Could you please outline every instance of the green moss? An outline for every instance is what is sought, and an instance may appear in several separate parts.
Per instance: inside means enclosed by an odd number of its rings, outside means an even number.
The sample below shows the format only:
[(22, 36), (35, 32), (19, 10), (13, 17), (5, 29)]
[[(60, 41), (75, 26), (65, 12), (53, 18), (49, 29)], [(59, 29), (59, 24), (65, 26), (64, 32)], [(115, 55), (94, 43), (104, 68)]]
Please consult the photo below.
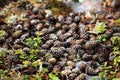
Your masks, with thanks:
[(43, 80), (48, 80), (48, 78), (46, 79), (46, 77), (44, 76), (48, 76), (47, 72), (48, 74), (48, 69), (46, 68), (42, 68), (42, 70), (40, 71), (41, 72), (34, 75), (34, 80)]
[(42, 64), (42, 61), (39, 59), (37, 60), (33, 62), (32, 61), (32, 66), (34, 66), (36, 68)]
[(46, 68), (42, 68), (41, 73), (47, 73), (48, 71), (48, 69)]
[(20, 59), (23, 60), (27, 60), (27, 54), (21, 49), (19, 49), (15, 51), (15, 55), (16, 54), (20, 55)]
[(31, 65), (31, 62), (29, 61), (24, 61), (22, 62), (23, 66), (23, 67), (27, 67)]
[(98, 40), (102, 43), (106, 43), (107, 39), (107, 35), (103, 34), (105, 35), (102, 35), (98, 36)]
[(21, 59), (21, 61), (27, 60), (30, 61), (36, 61), (38, 58), (38, 53), (41, 51), (37, 49), (30, 49), (29, 54), (29, 55), (25, 53), (22, 49), (19, 49), (15, 51), (15, 54), (18, 54), (20, 59)]
[(11, 50), (3, 49), (5, 48), (0, 48), (0, 63), (5, 62), (3, 61), (7, 59), (5, 58), (11, 53), (12, 55), (12, 51)]
[(99, 73), (99, 77), (104, 80), (115, 80), (116, 75), (120, 65), (120, 47), (116, 46), (114, 47), (113, 48), (113, 53), (114, 57), (113, 64), (108, 64), (106, 61), (102, 66), (101, 64), (101, 68), (102, 72)]
[(117, 46), (113, 48), (114, 60), (114, 65), (116, 66), (120, 66), (120, 47)]
[(112, 38), (110, 39), (112, 43), (113, 44), (119, 46), (120, 46), (120, 37), (118, 36), (112, 36), (114, 37), (110, 37)]
[(104, 80), (109, 80), (108, 74), (109, 75), (110, 74), (112, 67), (113, 66), (108, 66), (108, 63), (106, 61), (102, 66), (101, 64), (101, 68), (103, 71), (99, 73), (99, 77)]
[(30, 77), (31, 76), (27, 75), (24, 75), (24, 80), (30, 80), (29, 76)]
[(2, 37), (6, 35), (6, 32), (4, 30), (0, 30), (0, 37)]
[(0, 76), (1, 78), (4, 72), (1, 68), (0, 70)]
[[(120, 65), (120, 55), (119, 56), (115, 56), (115, 58), (114, 58), (114, 65), (119, 66)], [(119, 53), (120, 54), (120, 53)]]
[(94, 28), (93, 29), (92, 33), (97, 34), (98, 34), (102, 33), (106, 31), (106, 24), (103, 22), (97, 22)]
[(27, 39), (26, 40), (26, 45), (27, 45), (32, 48), (36, 48), (34, 49), (39, 48), (40, 48), (41, 43), (42, 45), (42, 41), (41, 37), (32, 37)]
[(115, 20), (116, 25), (120, 27), (120, 18), (118, 19)]
[(51, 73), (49, 74), (48, 75), (50, 79), (51, 80), (60, 80), (58, 76), (54, 74)]
[(0, 52), (0, 58), (3, 57), (4, 53), (1, 49)]

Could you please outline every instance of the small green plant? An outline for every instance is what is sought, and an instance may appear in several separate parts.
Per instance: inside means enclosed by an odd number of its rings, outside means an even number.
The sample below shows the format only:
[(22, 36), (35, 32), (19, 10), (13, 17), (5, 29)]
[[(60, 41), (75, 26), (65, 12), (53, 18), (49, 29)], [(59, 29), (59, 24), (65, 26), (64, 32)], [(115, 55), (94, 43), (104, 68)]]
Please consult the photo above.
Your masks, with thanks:
[(112, 38), (110, 39), (112, 43), (113, 44), (119, 46), (120, 46), (120, 37), (118, 36), (112, 36), (114, 37), (110, 37)]
[(102, 43), (106, 43), (107, 39), (107, 35), (103, 35), (105, 34), (98, 36), (98, 40)]
[(95, 26), (92, 31), (92, 33), (97, 34), (104, 33), (102, 32), (106, 31), (106, 26), (105, 22), (97, 22)]
[(35, 61), (37, 59), (37, 55), (35, 54), (30, 54), (28, 60)]
[(49, 73), (48, 75), (50, 79), (51, 80), (60, 80), (58, 76), (59, 75), (52, 74), (54, 73)]
[(48, 74), (48, 69), (46, 68), (41, 68), (43, 69), (39, 72), (41, 73), (36, 73), (38, 74), (34, 75), (35, 80), (44, 80), (42, 79), (47, 80), (48, 80), (48, 77), (45, 76), (48, 76), (47, 72)]
[(31, 62), (29, 61), (24, 61), (22, 62), (23, 66), (23, 67), (27, 67), (31, 65)]
[[(120, 65), (120, 55), (119, 56), (115, 56), (115, 58), (114, 58), (114, 65), (119, 66)], [(120, 53), (119, 53), (120, 54)]]
[(20, 55), (20, 59), (22, 60), (26, 60), (27, 58), (27, 54), (21, 49), (19, 49), (15, 51), (15, 55), (16, 54)]
[(114, 60), (114, 64), (112, 64), (116, 67), (120, 66), (120, 37), (116, 36), (114, 36), (111, 38), (111, 42), (117, 46), (113, 47)]
[(3, 59), (6, 55), (1, 49), (0, 51), (0, 64), (3, 63)]
[(28, 53), (28, 54), (23, 51), (22, 49), (19, 49), (14, 52), (17, 54), (18, 54), (20, 59), (22, 63), (24, 68), (26, 68), (30, 66), (34, 67), (36, 70), (40, 64), (42, 64), (41, 60), (38, 59), (37, 55), (39, 52), (39, 50), (37, 49), (30, 49)]
[(28, 61), (29, 60), (34, 61), (39, 57), (37, 56), (40, 51), (41, 50), (35, 49), (30, 49), (30, 50), (29, 54), (30, 53)]
[(119, 70), (120, 62), (120, 47), (119, 46), (115, 46), (114, 48), (113, 46), (113, 53), (114, 57), (113, 64), (110, 66), (107, 65), (107, 62), (104, 63), (101, 67), (101, 68), (103, 71), (99, 74), (100, 78), (102, 78), (104, 80), (115, 80), (115, 79), (117, 72), (118, 68)]
[(117, 46), (113, 48), (114, 60), (114, 64), (115, 66), (119, 66), (120, 64), (120, 48)]
[(37, 74), (35, 75), (34, 76), (34, 80), (42, 80), (42, 74), (40, 75), (41, 74)]
[(120, 18), (116, 20), (115, 21), (116, 25), (119, 26), (120, 26)]
[(10, 55), (11, 53), (12, 55), (12, 51), (10, 50), (8, 50), (4, 48), (0, 48), (0, 63), (5, 63), (6, 59), (6, 57)]
[(1, 68), (0, 70), (0, 79), (3, 75), (3, 71), (4, 72)]
[(40, 31), (36, 31), (36, 34), (35, 32), (36, 36), (40, 36), (44, 34)]
[(30, 49), (30, 53), (32, 54), (36, 54), (40, 52), (40, 50), (36, 49)]
[(2, 37), (6, 35), (6, 32), (4, 30), (0, 30), (0, 37)]
[(25, 74), (24, 76), (24, 80), (30, 80), (29, 75)]
[(39, 37), (33, 37), (26, 39), (26, 45), (27, 45), (32, 48), (36, 48), (34, 49), (39, 48), (40, 48), (41, 43), (42, 45), (42, 41), (41, 37), (37, 36)]
[(21, 61), (27, 60), (30, 61), (36, 61), (38, 58), (37, 54), (41, 51), (37, 49), (30, 49), (29, 54), (29, 55), (22, 50), (23, 49), (19, 49), (15, 51), (15, 54), (18, 54), (20, 59), (21, 59)]
[(37, 60), (33, 62), (32, 61), (32, 66), (34, 66), (36, 68), (42, 64), (42, 61), (39, 59)]
[(48, 69), (46, 68), (42, 68), (41, 73), (47, 73), (48, 71)]
[(5, 53), (0, 49), (0, 58), (2, 58)]
[(43, 69), (39, 72), (41, 73), (38, 73), (34, 76), (35, 80), (60, 80), (58, 76), (58, 72), (50, 73), (48, 73), (48, 69), (46, 68), (41, 68)]
[(108, 75), (110, 74), (112, 67), (113, 66), (108, 66), (106, 61), (101, 67), (102, 71), (103, 70), (100, 74), (99, 72), (99, 77), (104, 80), (108, 80), (109, 79)]

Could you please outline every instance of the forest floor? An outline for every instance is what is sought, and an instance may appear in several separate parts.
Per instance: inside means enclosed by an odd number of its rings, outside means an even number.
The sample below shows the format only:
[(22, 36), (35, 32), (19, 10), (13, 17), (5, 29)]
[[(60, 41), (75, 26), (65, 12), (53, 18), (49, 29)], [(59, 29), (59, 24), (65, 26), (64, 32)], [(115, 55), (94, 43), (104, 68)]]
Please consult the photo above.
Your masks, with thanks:
[(114, 8), (110, 6), (111, 4), (110, 0), (104, 1), (102, 5), (102, 10), (98, 12), (89, 11), (82, 13), (75, 13), (73, 9), (69, 6), (64, 3), (60, 0), (59, 1), (55, 0), (0, 0), (0, 80), (120, 80), (120, 11), (118, 8)]

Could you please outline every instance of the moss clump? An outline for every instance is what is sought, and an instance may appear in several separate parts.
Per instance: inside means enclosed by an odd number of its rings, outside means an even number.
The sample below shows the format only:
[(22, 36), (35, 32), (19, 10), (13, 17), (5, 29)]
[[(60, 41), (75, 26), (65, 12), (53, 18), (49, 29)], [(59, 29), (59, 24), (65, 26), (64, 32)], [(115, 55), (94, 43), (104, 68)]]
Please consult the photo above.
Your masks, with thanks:
[(3, 30), (0, 30), (0, 37), (4, 37), (6, 34), (7, 33)]
[(95, 25), (94, 29), (93, 27), (93, 33), (97, 34), (104, 33), (102, 32), (106, 31), (106, 24), (103, 22), (97, 22)]
[(27, 67), (31, 65), (31, 62), (29, 61), (24, 61), (22, 62), (23, 66), (23, 67)]
[(35, 61), (32, 63), (32, 67), (33, 66), (36, 68), (42, 64), (42, 61), (39, 59)]
[(103, 34), (103, 35), (98, 36), (98, 40), (102, 43), (104, 43), (102, 44), (106, 43), (107, 39), (107, 35)]
[(112, 38), (110, 39), (112, 43), (112, 44), (116, 45), (120, 47), (120, 37), (118, 36), (112, 36), (114, 37), (110, 37)]
[(51, 73), (47, 76), (49, 76), (50, 80), (60, 80), (58, 76), (54, 74)]
[[(113, 59), (114, 57), (113, 62), (108, 63), (110, 62), (105, 62), (102, 66), (101, 64), (102, 73), (101, 71), (99, 75), (101, 79), (106, 80), (117, 80), (117, 74), (119, 73), (120, 59), (120, 37), (118, 36), (114, 36), (110, 38), (110, 40), (113, 45), (113, 49), (112, 54), (111, 52)], [(119, 79), (119, 78), (118, 77), (118, 79)]]
[(115, 24), (120, 27), (120, 18), (116, 20), (115, 19)]
[(26, 40), (26, 45), (30, 46), (29, 47), (37, 49), (40, 48), (41, 43), (42, 45), (42, 41), (41, 37), (32, 37), (27, 39)]

